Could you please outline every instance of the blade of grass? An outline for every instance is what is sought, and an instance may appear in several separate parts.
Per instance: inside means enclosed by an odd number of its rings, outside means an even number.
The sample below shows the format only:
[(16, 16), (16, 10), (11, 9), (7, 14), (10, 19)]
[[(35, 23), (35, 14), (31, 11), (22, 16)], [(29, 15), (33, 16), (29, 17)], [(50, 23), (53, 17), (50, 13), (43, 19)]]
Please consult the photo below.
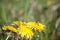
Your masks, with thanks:
[(25, 11), (24, 17), (24, 21), (27, 21), (27, 15), (28, 11), (27, 13), (29, 5), (29, 1), (27, 0), (26, 0)]
[(4, 22), (7, 24), (7, 18), (6, 11), (6, 7), (2, 2), (2, 6), (0, 7), (2, 7), (2, 11), (1, 16)]

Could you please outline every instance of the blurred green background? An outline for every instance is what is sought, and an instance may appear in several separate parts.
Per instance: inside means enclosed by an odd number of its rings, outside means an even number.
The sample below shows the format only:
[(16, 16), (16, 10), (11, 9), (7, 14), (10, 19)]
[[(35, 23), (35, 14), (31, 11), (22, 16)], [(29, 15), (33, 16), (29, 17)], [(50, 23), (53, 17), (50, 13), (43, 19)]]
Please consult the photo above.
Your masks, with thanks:
[[(46, 30), (45, 34), (44, 34), (40, 37), (42, 38), (38, 40), (60, 40), (60, 0), (0, 0), (0, 40), (5, 40), (6, 36), (4, 32), (2, 32), (1, 27), (4, 25), (9, 25), (14, 21), (23, 21), (27, 22), (32, 21), (39, 22), (45, 25), (46, 26)], [(43, 37), (46, 36), (46, 39)], [(11, 40), (11, 39), (10, 38), (10, 40)], [(35, 39), (34, 38), (34, 40), (35, 40)]]

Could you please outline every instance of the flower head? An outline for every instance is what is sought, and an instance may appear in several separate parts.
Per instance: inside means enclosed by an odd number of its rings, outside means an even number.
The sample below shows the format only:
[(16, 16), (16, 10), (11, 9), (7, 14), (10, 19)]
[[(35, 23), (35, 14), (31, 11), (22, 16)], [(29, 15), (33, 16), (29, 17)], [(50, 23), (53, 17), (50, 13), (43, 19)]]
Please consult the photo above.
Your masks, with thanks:
[(24, 36), (28, 38), (32, 37), (33, 35), (33, 31), (29, 28), (25, 26), (23, 26), (18, 29), (18, 34), (20, 34), (22, 38), (23, 36), (24, 38)]
[(43, 31), (44, 29), (44, 25), (43, 25), (40, 23), (32, 22), (28, 22), (27, 25), (31, 28), (39, 31)]
[(1, 28), (4, 30), (9, 30), (13, 32), (17, 32), (16, 28), (15, 28), (12, 26), (5, 26)]

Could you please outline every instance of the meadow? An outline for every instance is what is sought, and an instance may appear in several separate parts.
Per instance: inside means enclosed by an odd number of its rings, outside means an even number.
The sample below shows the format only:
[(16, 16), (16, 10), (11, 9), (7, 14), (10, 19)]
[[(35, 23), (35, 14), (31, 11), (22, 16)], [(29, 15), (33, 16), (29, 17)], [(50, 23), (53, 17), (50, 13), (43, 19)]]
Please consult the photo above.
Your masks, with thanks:
[(0, 40), (60, 40), (60, 0), (0, 0)]

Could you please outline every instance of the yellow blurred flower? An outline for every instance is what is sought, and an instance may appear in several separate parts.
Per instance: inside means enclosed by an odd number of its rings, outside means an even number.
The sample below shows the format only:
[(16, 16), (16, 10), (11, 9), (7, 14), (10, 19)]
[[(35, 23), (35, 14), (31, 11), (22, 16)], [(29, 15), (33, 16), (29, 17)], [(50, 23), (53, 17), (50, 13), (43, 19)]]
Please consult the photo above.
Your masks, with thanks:
[(18, 29), (18, 34), (20, 34), (22, 38), (23, 36), (24, 38), (24, 36), (28, 38), (32, 37), (33, 35), (33, 31), (29, 28), (25, 26), (23, 26)]
[(9, 30), (13, 32), (17, 32), (17, 29), (12, 26), (5, 26), (1, 28), (4, 30)]
[(51, 6), (55, 4), (55, 1), (48, 1), (47, 4), (47, 6)]
[(39, 31), (43, 31), (44, 29), (44, 25), (40, 24), (41, 23), (32, 22), (28, 22), (27, 25), (31, 28)]

